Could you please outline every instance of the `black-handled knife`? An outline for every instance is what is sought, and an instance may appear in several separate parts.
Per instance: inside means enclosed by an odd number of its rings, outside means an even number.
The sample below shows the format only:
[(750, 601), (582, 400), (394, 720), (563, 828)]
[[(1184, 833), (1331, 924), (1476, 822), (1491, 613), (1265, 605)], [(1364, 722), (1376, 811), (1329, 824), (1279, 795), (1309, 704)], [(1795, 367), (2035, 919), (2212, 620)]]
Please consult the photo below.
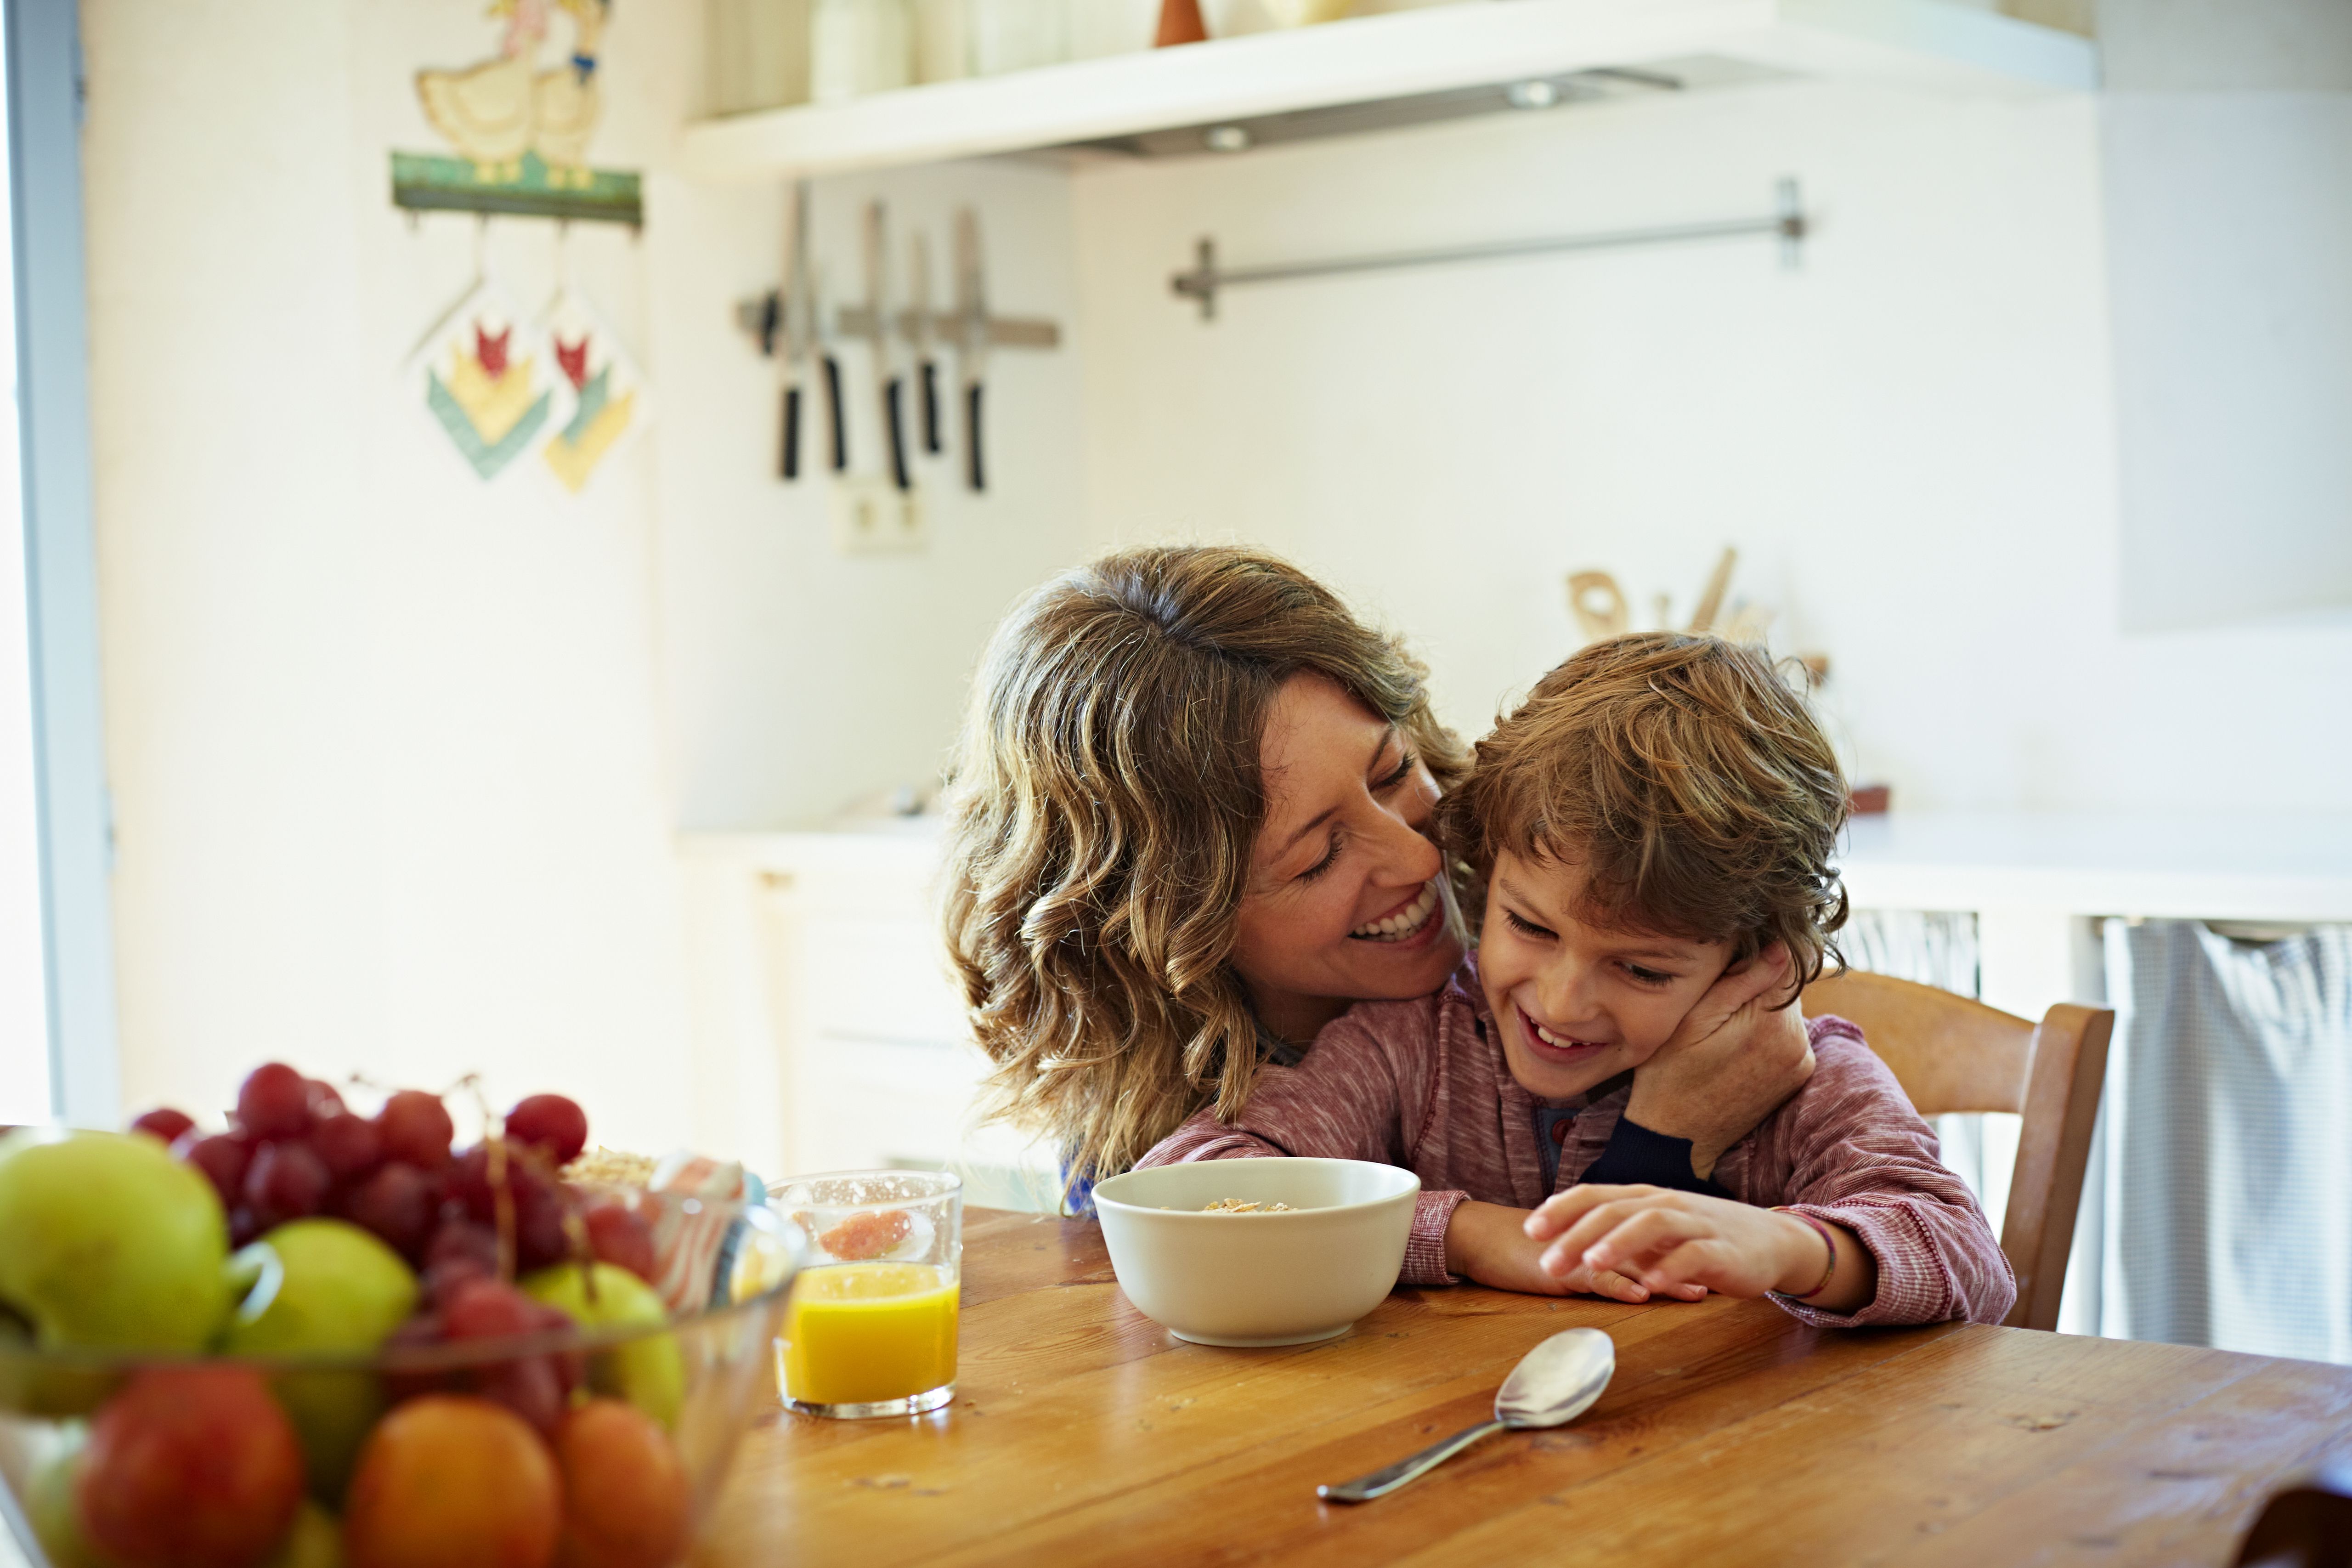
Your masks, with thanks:
[(908, 316), (918, 369), (923, 448), (928, 455), (938, 456), (942, 450), (937, 363), (933, 343), (936, 324), (931, 310), (929, 247), (927, 236), (919, 231), (911, 236), (910, 306)]
[(809, 188), (805, 180), (795, 183), (789, 200), (790, 231), (785, 248), (785, 275), (781, 288), (768, 300), (761, 321), (761, 347), (774, 361), (781, 388), (778, 471), (784, 481), (797, 481), (803, 470), (803, 381), (820, 332), (814, 272), (810, 258)]
[(801, 389), (796, 382), (784, 389), (782, 409), (781, 454), (781, 477), (786, 480), (797, 480), (800, 471)]
[(903, 416), (902, 378), (893, 375), (885, 384), (883, 394), (888, 437), (892, 476), (897, 488), (903, 492), (912, 489)]
[(846, 471), (848, 465), (845, 424), (840, 365), (837, 357), (829, 352), (823, 354), (823, 367), (832, 445), (831, 468), (835, 472)]
[(982, 392), (992, 327), (988, 315), (977, 213), (968, 206), (956, 214), (957, 347), (960, 380), (964, 393), (968, 456), (965, 474), (970, 489), (978, 492), (986, 489), (982, 431)]
[(787, 287), (769, 295), (764, 302), (760, 327), (760, 350), (776, 363), (781, 387), (779, 473), (787, 481), (799, 478), (800, 387), (787, 320)]
[(967, 478), (970, 489), (977, 493), (986, 489), (982, 453), (982, 407), (983, 384), (974, 381), (966, 386), (966, 443), (968, 454)]

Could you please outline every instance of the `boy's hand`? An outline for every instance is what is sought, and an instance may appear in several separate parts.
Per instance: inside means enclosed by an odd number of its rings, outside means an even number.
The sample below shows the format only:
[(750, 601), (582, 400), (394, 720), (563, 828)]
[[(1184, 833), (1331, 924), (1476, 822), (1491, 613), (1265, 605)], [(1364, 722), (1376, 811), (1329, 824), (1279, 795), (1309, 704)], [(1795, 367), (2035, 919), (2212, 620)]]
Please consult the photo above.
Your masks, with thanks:
[[(1579, 1185), (1547, 1201), (1524, 1222), (1528, 1237), (1543, 1245), (1540, 1266), (1557, 1279), (1584, 1270), (1618, 1271), (1664, 1295), (1695, 1284), (1733, 1297), (1752, 1299), (1771, 1291), (1793, 1294), (1816, 1291), (1830, 1258), (1822, 1235), (1796, 1216), (1726, 1199), (1643, 1185)], [(1825, 1287), (1806, 1298), (1807, 1304), (1835, 1312), (1851, 1311), (1873, 1299), (1876, 1289), (1876, 1262), (1851, 1232), (1832, 1226), (1837, 1236), (1836, 1266)]]
[(1694, 1174), (1706, 1179), (1725, 1149), (1744, 1137), (1803, 1086), (1813, 1071), (1814, 1060), (1800, 1008), (1792, 1005), (1774, 1011), (1771, 1005), (1786, 998), (1791, 965), (1785, 945), (1774, 943), (1748, 963), (1721, 976), (1691, 1009), (1669, 1040), (1635, 1072), (1626, 1118), (1654, 1132), (1691, 1141)]
[[(1652, 1289), (1611, 1268), (1594, 1269), (1573, 1264), (1554, 1274), (1540, 1265), (1542, 1247), (1527, 1228), (1535, 1212), (1467, 1200), (1454, 1209), (1445, 1238), (1446, 1268), (1491, 1288), (1537, 1294), (1591, 1294), (1634, 1304), (1650, 1300)], [(1696, 1300), (1706, 1293), (1701, 1286), (1660, 1293)]]

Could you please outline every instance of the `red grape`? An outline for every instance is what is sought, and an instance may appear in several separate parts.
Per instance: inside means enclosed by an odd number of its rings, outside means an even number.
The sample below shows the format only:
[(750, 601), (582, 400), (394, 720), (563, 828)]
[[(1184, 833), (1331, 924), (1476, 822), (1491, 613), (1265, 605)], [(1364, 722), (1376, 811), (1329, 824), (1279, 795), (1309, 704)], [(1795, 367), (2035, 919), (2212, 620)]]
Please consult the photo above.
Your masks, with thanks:
[(424, 1173), (404, 1163), (383, 1163), (343, 1194), (340, 1206), (342, 1216), (368, 1230), (413, 1263), (420, 1257), (432, 1232), (439, 1196), (435, 1184)]
[(131, 1131), (143, 1132), (159, 1139), (168, 1145), (173, 1143), (194, 1125), (193, 1119), (175, 1109), (162, 1108), (145, 1113), (131, 1122)]
[(346, 1110), (345, 1104), (339, 1091), (330, 1083), (322, 1079), (306, 1079), (305, 1086), (310, 1108), (314, 1118), (321, 1118)]
[(242, 1084), (237, 1097), (236, 1116), (242, 1129), (255, 1140), (289, 1139), (298, 1137), (307, 1131), (311, 1119), (309, 1083), (295, 1069), (281, 1063), (268, 1063), (255, 1069)]
[(335, 1181), (347, 1183), (365, 1174), (382, 1162), (383, 1155), (382, 1136), (375, 1123), (340, 1109), (322, 1114), (309, 1133), (308, 1143)]
[(435, 1172), (449, 1163), (455, 1127), (446, 1107), (438, 1097), (418, 1090), (400, 1090), (389, 1097), (377, 1119), (385, 1156)]
[(476, 1394), (508, 1407), (546, 1438), (551, 1439), (567, 1409), (569, 1391), (555, 1358), (542, 1355), (519, 1357), (478, 1369), (473, 1375)]
[(444, 1218), (425, 1250), (422, 1284), (426, 1297), (436, 1303), (446, 1300), (449, 1294), (468, 1279), (495, 1278), (498, 1270), (498, 1248), (495, 1232), (463, 1218)]
[(508, 1139), (541, 1148), (550, 1154), (558, 1169), (577, 1158), (586, 1144), (587, 1121), (582, 1107), (565, 1096), (541, 1093), (522, 1100), (508, 1113), (503, 1126)]
[[(383, 1342), (381, 1350), (394, 1353), (389, 1358), (394, 1369), (399, 1368), (399, 1352), (437, 1346), (445, 1342), (438, 1315), (429, 1310), (421, 1312), (404, 1322)], [(424, 1370), (389, 1370), (383, 1376), (389, 1399), (396, 1402), (456, 1385), (448, 1373)]]
[[(454, 1288), (437, 1312), (445, 1337), (453, 1342), (541, 1333), (572, 1326), (569, 1316), (534, 1301), (514, 1287), (492, 1279), (476, 1279)], [(476, 1392), (507, 1405), (543, 1433), (551, 1433), (563, 1413), (571, 1388), (579, 1379), (578, 1357), (559, 1353), (520, 1357), (475, 1370)]]
[(257, 1238), (265, 1228), (251, 1208), (239, 1205), (229, 1215), (229, 1237), (231, 1249), (241, 1248)]
[(590, 1211), (584, 1218), (591, 1249), (596, 1258), (625, 1269), (652, 1284), (658, 1263), (651, 1227), (644, 1217), (619, 1203), (607, 1203)]
[(494, 1279), (477, 1278), (453, 1289), (438, 1310), (446, 1337), (453, 1341), (507, 1337), (538, 1332), (544, 1325), (540, 1304), (516, 1288)]
[(235, 1133), (197, 1137), (192, 1129), (173, 1145), (176, 1157), (202, 1171), (212, 1182), (226, 1205), (233, 1208), (242, 1201), (243, 1186), (252, 1157), (252, 1144), (242, 1136)]
[[(575, 1351), (557, 1351), (435, 1371), (392, 1372), (385, 1380), (395, 1401), (437, 1389), (475, 1394), (504, 1405), (543, 1433), (551, 1433), (568, 1407), (571, 1394), (584, 1373), (584, 1354)], [(514, 1287), (482, 1274), (459, 1279), (446, 1289), (435, 1309), (411, 1319), (392, 1335), (386, 1345), (395, 1349), (540, 1334), (573, 1328), (572, 1320), (561, 1310), (538, 1303)], [(436, 1253), (446, 1246), (460, 1252), (475, 1244), (464, 1232), (465, 1221), (446, 1223), (433, 1245)]]
[(246, 1200), (265, 1230), (294, 1219), (310, 1216), (320, 1212), (331, 1184), (326, 1167), (306, 1144), (290, 1142), (260, 1143), (255, 1153), (244, 1184)]
[[(564, 1226), (568, 1194), (548, 1171), (537, 1151), (509, 1143), (505, 1151), (505, 1185), (511, 1196), (515, 1262), (519, 1268), (529, 1270), (562, 1261), (571, 1252)], [(487, 1143), (474, 1146), (459, 1158), (452, 1181), (452, 1191), (473, 1218), (489, 1226), (497, 1224), (497, 1201), (489, 1176), (490, 1148)]]

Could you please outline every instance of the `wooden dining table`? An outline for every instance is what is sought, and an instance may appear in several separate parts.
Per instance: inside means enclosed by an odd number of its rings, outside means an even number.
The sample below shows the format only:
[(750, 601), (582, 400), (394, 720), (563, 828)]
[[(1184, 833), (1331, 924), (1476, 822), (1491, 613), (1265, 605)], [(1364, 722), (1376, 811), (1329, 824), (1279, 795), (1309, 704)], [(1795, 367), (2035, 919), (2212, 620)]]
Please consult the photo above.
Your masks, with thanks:
[[(960, 1375), (952, 1404), (919, 1418), (830, 1422), (773, 1408), (748, 1436), (695, 1562), (706, 1564), (1512, 1563), (1539, 1560), (1716, 1564), (2225, 1564), (2268, 1493), (2325, 1463), (2352, 1458), (2352, 1367), (1969, 1324), (1896, 1330), (1816, 1330), (1765, 1300), (1632, 1305), (1460, 1288), (1398, 1289), (1341, 1338), (1281, 1349), (1220, 1349), (1180, 1342), (1126, 1301), (1093, 1223), (973, 1209), (966, 1218)], [(1590, 1413), (1557, 1430), (1497, 1434), (1400, 1492), (1362, 1506), (1321, 1503), (1315, 1488), (1376, 1468), (1487, 1415), (1496, 1388), (1521, 1355), (1549, 1334), (1575, 1325), (1603, 1329), (1617, 1347), (1614, 1382)]]

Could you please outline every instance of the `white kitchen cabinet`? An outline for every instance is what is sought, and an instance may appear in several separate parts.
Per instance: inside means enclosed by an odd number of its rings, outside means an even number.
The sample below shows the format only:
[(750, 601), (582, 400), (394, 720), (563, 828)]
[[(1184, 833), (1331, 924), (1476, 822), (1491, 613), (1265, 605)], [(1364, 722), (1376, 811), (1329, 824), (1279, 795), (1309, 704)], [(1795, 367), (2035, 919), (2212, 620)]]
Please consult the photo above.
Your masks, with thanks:
[(1051, 1207), (1057, 1190), (1053, 1151), (979, 1121), (977, 1107), (986, 1063), (965, 1030), (960, 1000), (947, 971), (933, 902), (938, 851), (935, 823), (919, 820), (901, 831), (694, 836), (683, 843), (692, 938), (699, 1143), (741, 1152), (764, 1176), (891, 1166), (948, 1166), (966, 1175), (969, 1201), (997, 1206)]

